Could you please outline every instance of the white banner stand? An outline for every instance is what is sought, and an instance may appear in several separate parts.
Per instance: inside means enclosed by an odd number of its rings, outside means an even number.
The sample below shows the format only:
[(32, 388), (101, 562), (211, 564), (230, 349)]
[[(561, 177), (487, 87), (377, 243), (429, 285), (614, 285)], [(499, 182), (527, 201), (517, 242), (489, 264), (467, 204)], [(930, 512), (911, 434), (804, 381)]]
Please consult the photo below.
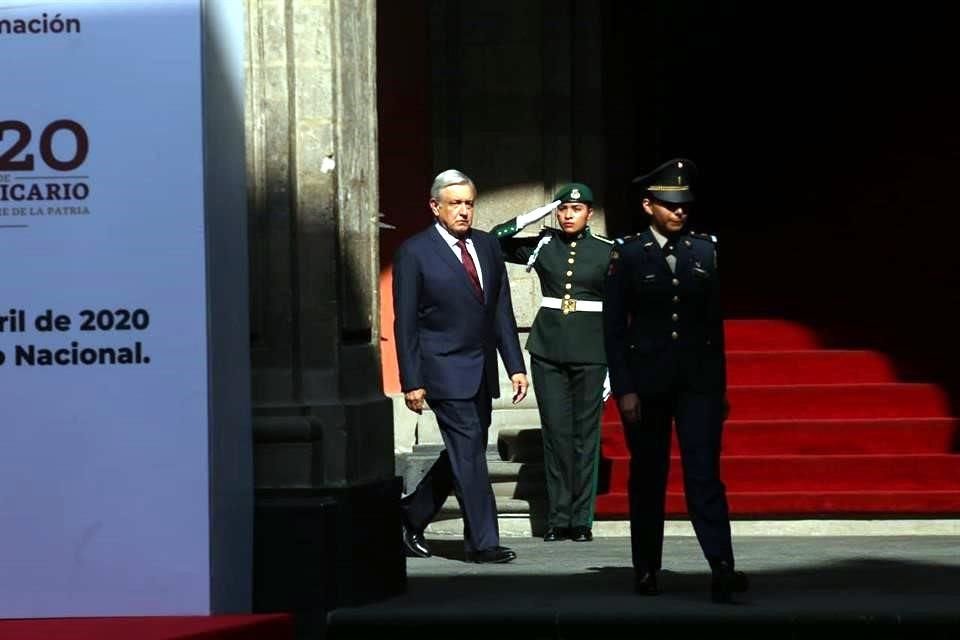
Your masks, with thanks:
[(251, 599), (252, 481), (243, 106), (243, 3), (231, 0), (22, 0), (0, 8), (0, 57), (6, 68), (0, 119), (0, 245), (5, 267), (0, 299), (0, 391), (3, 407), (0, 446), (0, 618), (190, 614), (249, 611)]

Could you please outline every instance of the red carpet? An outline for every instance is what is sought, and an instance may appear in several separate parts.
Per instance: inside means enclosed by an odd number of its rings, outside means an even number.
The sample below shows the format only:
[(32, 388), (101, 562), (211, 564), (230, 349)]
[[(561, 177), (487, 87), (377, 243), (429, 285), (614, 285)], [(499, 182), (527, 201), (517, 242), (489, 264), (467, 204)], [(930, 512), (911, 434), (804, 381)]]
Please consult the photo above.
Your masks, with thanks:
[[(725, 427), (722, 471), (733, 515), (746, 517), (816, 515), (960, 515), (960, 420), (952, 416), (949, 399), (937, 385), (898, 382), (893, 364), (880, 352), (823, 348), (814, 332), (792, 322), (773, 320), (737, 320), (726, 323), (731, 414)], [(596, 499), (597, 518), (627, 516), (628, 455), (619, 418), (614, 403), (608, 403), (603, 417), (601, 494)], [(666, 505), (671, 516), (684, 514), (682, 467), (675, 438)]]
[(16, 620), (0, 620), (0, 639), (5, 640), (277, 640), (294, 640), (293, 619), (286, 615), (223, 615), (225, 616), (84, 618)]

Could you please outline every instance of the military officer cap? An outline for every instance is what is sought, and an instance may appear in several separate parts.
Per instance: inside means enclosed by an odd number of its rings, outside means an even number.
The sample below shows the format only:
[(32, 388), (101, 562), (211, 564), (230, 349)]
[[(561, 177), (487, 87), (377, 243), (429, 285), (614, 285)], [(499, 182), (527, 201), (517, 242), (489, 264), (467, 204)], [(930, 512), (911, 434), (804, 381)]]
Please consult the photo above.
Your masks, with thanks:
[(562, 203), (575, 202), (579, 202), (587, 204), (592, 204), (594, 200), (592, 191), (587, 185), (580, 183), (570, 183), (561, 188), (554, 197), (554, 200), (558, 200)]
[(630, 182), (644, 191), (646, 196), (665, 202), (680, 204), (694, 202), (694, 197), (691, 184), (696, 175), (696, 167), (692, 161), (682, 158), (675, 158), (659, 166), (649, 173), (635, 178)]

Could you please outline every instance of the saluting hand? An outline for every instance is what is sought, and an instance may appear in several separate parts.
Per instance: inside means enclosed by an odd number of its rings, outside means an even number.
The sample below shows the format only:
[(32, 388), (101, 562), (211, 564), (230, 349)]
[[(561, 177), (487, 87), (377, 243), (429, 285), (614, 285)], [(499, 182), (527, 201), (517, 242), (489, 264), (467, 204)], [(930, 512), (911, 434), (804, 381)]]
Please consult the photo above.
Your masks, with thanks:
[(421, 414), (426, 405), (425, 401), (426, 391), (423, 387), (405, 392), (404, 397), (406, 406), (412, 411)]
[(521, 373), (518, 373), (511, 376), (511, 380), (513, 385), (513, 389), (514, 393), (513, 398), (513, 404), (517, 404), (525, 398), (527, 394), (528, 382), (525, 374)]

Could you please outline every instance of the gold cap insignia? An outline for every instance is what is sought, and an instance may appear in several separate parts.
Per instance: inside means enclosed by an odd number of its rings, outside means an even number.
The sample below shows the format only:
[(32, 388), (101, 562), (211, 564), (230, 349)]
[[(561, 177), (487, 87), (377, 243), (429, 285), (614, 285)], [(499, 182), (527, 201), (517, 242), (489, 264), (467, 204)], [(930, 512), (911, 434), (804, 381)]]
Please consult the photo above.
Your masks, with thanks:
[[(647, 190), (652, 191), (673, 192), (688, 191), (690, 186), (684, 185), (680, 186), (664, 185), (650, 185)], [(678, 182), (681, 180), (678, 176)]]

